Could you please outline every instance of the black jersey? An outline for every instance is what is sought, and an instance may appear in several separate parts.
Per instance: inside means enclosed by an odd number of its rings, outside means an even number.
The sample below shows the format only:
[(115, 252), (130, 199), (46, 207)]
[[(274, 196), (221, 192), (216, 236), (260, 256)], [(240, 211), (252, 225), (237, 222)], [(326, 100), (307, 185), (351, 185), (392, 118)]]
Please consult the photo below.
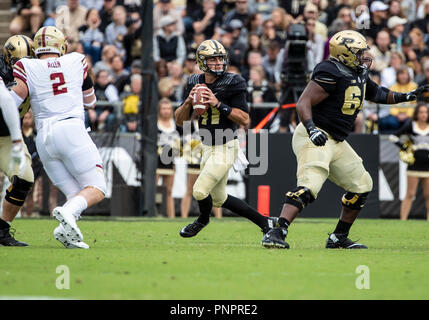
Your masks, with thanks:
[(318, 104), (312, 107), (313, 120), (316, 126), (328, 132), (335, 140), (340, 141), (345, 140), (353, 128), (356, 117), (363, 105), (364, 99), (370, 100), (375, 96), (378, 86), (368, 78), (368, 73), (365, 69), (361, 74), (337, 61), (331, 60), (325, 60), (316, 65), (311, 79), (321, 86), (330, 95)]
[[(3, 80), (7, 88), (8, 87), (14, 82), (14, 80), (12, 70), (7, 64), (5, 61), (3, 56), (0, 56), (0, 76)], [(8, 136), (10, 135), (8, 127), (3, 117), (3, 115), (1, 111), (0, 113), (0, 136)]]
[[(236, 138), (235, 132), (237, 128), (237, 124), (232, 121), (226, 116), (220, 113), (218, 109), (214, 107), (210, 107), (198, 120), (202, 143), (206, 145), (217, 145), (224, 144), (232, 139)], [(246, 101), (247, 87), (245, 80), (239, 75), (226, 72), (221, 76), (219, 77), (211, 84), (206, 84), (216, 96), (218, 100), (232, 108), (239, 108), (248, 114), (247, 99)], [(187, 98), (194, 85), (205, 83), (205, 78), (204, 74), (197, 74), (189, 76), (184, 92), (183, 101)], [(234, 132), (234, 135), (228, 134), (223, 135), (221, 132), (225, 132), (226, 129), (230, 132)], [(207, 139), (205, 134), (208, 130), (211, 135), (211, 139)]]

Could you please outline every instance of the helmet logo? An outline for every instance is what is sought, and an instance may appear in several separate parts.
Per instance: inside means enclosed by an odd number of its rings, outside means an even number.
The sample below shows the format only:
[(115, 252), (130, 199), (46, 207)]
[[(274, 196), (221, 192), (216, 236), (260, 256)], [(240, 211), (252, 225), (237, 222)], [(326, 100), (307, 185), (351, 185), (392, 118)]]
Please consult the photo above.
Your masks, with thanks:
[(350, 44), (356, 41), (352, 38), (347, 38), (343, 37), (342, 42), (339, 44), (343, 45)]

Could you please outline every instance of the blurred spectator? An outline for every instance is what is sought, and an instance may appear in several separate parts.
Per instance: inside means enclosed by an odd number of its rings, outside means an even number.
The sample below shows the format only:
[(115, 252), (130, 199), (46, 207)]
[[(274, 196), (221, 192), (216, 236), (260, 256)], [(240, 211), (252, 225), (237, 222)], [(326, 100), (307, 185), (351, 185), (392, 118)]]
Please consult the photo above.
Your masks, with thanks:
[(380, 72), (389, 66), (390, 60), (391, 51), (390, 46), (390, 37), (388, 31), (380, 31), (377, 35), (374, 46), (373, 44), (369, 51), (373, 58), (373, 65), (376, 71)]
[(261, 14), (262, 20), (270, 19), (274, 9), (279, 7), (278, 6), (278, 0), (251, 0), (249, 3), (250, 10), (255, 13)]
[(44, 7), (45, 11), (46, 19), (43, 24), (43, 26), (55, 26), (55, 23), (57, 8), (67, 5), (67, 0), (45, 0), (45, 4)]
[(246, 52), (244, 56), (244, 61), (247, 61), (249, 53), (253, 51), (256, 51), (261, 53), (261, 57), (265, 55), (265, 51), (263, 47), (262, 46), (261, 38), (260, 37), (256, 32), (251, 32), (253, 33), (249, 33), (248, 37), (247, 46)]
[[(400, 49), (402, 45), (403, 36), (405, 28), (407, 21), (405, 18), (401, 18), (397, 16), (390, 17), (387, 23), (387, 27), (389, 28), (390, 36), (390, 41), (392, 44), (393, 49), (397, 50), (401, 50)], [(380, 33), (385, 31), (381, 31)]]
[(107, 44), (115, 45), (120, 55), (123, 56), (125, 55), (125, 50), (123, 44), (123, 40), (128, 31), (126, 25), (125, 26), (127, 15), (124, 6), (117, 6), (113, 8), (112, 21), (106, 28), (105, 35), (105, 40)]
[(101, 70), (96, 74), (96, 78), (94, 86), (95, 94), (98, 101), (110, 102), (112, 104), (106, 105), (101, 105), (98, 103), (97, 104), (94, 109), (88, 109), (89, 124), (93, 130), (104, 130), (109, 131), (113, 129), (115, 123), (116, 117), (115, 112), (115, 108), (114, 104), (118, 102), (119, 100), (118, 92), (115, 86), (111, 82), (111, 76), (107, 70)]
[(250, 14), (254, 13), (250, 10), (248, 0), (236, 0), (235, 3), (235, 9), (232, 10), (226, 14), (224, 20), (224, 24), (227, 25), (233, 20), (237, 19), (241, 21), (243, 25), (245, 25)]
[(243, 66), (241, 72), (241, 73), (243, 77), (246, 81), (249, 80), (249, 76), (250, 70), (253, 67), (262, 65), (262, 56), (260, 52), (256, 51), (252, 51), (250, 52), (249, 53), (248, 58), (246, 62)]
[(154, 33), (155, 35), (160, 29), (160, 25), (161, 18), (165, 16), (169, 16), (173, 18), (177, 23), (176, 32), (180, 35), (184, 35), (184, 25), (180, 11), (176, 10), (170, 0), (159, 0), (155, 6), (153, 11)]
[(389, 4), (388, 15), (389, 18), (395, 16), (397, 16), (401, 18), (406, 18), (406, 16), (403, 11), (401, 5), (401, 1), (399, 0), (391, 0), (391, 1), (387, 3)]
[(106, 29), (106, 28), (112, 21), (113, 9), (116, 5), (116, 0), (103, 0), (103, 5), (100, 11), (101, 24), (99, 28), (104, 34)]
[(84, 47), (84, 53), (91, 56), (93, 63), (97, 63), (101, 58), (101, 53), (102, 47), (104, 43), (104, 35), (99, 29), (101, 22), (99, 15), (98, 10), (94, 9), (88, 9), (86, 17), (86, 24), (82, 26), (78, 29), (80, 34), (80, 40)]
[(110, 73), (112, 72), (111, 61), (114, 56), (118, 54), (118, 52), (115, 46), (111, 45), (107, 45), (103, 47), (102, 51), (101, 60), (100, 60), (96, 63), (95, 64), (93, 68), (94, 73), (96, 74), (101, 70), (106, 70)]
[(192, 25), (193, 33), (203, 33), (206, 40), (212, 38), (215, 32), (215, 28), (221, 25), (223, 17), (221, 12), (216, 10), (216, 5), (215, 0), (202, 0), (202, 7), (194, 12), (191, 13), (190, 17), (192, 20)]
[(370, 27), (369, 29), (361, 30), (366, 32), (366, 35), (370, 36), (372, 39), (376, 39), (377, 33), (381, 31), (383, 29), (387, 27), (387, 11), (389, 8), (389, 6), (382, 2), (383, 1), (376, 1), (372, 2), (370, 6), (371, 15), (372, 15), (370, 22)]
[(353, 20), (352, 13), (351, 9), (348, 7), (344, 7), (339, 10), (337, 18), (343, 21), (346, 29), (355, 30), (356, 28), (355, 24)]
[(427, 21), (427, 17), (429, 13), (429, 7), (428, 9), (429, 4), (429, 0), (423, 0), (425, 1), (421, 1), (417, 9), (416, 16), (417, 19), (416, 24), (422, 31), (428, 30), (426, 28), (428, 20)]
[(409, 31), (409, 36), (411, 39), (411, 50), (404, 52), (408, 64), (412, 67), (416, 74), (420, 74), (422, 71), (420, 63), (421, 59), (425, 56), (428, 56), (429, 54), (428, 46), (424, 43), (424, 34), (419, 28), (415, 27)]
[(307, 19), (305, 23), (308, 35), (307, 46), (307, 69), (310, 74), (316, 65), (323, 60), (324, 50), (324, 41), (321, 35), (316, 33), (315, 30), (316, 21), (313, 19)]
[(138, 59), (133, 61), (131, 65), (130, 72), (128, 75), (124, 75), (118, 78), (116, 82), (115, 81), (115, 86), (118, 90), (118, 93), (121, 94), (126, 93), (130, 93), (131, 91), (131, 86), (130, 88), (131, 80), (131, 76), (135, 74), (137, 74), (141, 75), (142, 71), (142, 67), (141, 60), (138, 60)]
[(275, 27), (273, 21), (270, 19), (263, 21), (262, 30), (262, 34), (261, 39), (262, 45), (264, 49), (273, 41), (278, 41), (276, 42), (281, 43), (282, 40), (280, 39), (276, 33)]
[(128, 13), (130, 13), (137, 12), (137, 13), (141, 12), (142, 8), (142, 1), (140, 0), (122, 0), (121, 3), (121, 5), (123, 5)]
[(255, 34), (256, 33), (259, 37), (262, 33), (262, 24), (265, 19), (263, 21), (262, 16), (260, 13), (254, 13), (250, 15), (248, 19), (245, 27), (246, 27), (248, 34), (253, 33)]
[(127, 26), (127, 33), (124, 37), (123, 41), (123, 45), (126, 53), (125, 67), (129, 67), (134, 59), (141, 59), (142, 45), (141, 37), (142, 29), (142, 23), (139, 12), (131, 12), (126, 24)]
[(296, 20), (301, 21), (303, 16), (304, 10), (305, 4), (306, 6), (306, 1), (286, 0), (278, 0), (279, 4), (279, 6), (285, 9), (288, 14), (290, 14), (292, 18), (296, 21)]
[[(388, 88), (395, 83), (396, 79), (396, 73), (400, 66), (406, 63), (403, 53), (396, 51), (395, 52), (391, 52), (390, 62), (390, 66), (387, 68), (381, 71), (381, 86)], [(410, 78), (413, 79), (414, 77), (414, 73), (412, 69), (408, 67), (408, 69), (410, 73)]]
[(402, 11), (403, 11), (408, 21), (414, 21), (416, 18), (416, 0), (402, 0), (400, 3)]
[(158, 83), (159, 98), (160, 100), (163, 98), (167, 98), (171, 101), (177, 102), (176, 101), (176, 97), (174, 93), (174, 88), (171, 80), (167, 77), (160, 79)]
[(187, 47), (187, 52), (196, 52), (196, 51), (199, 46), (205, 39), (205, 37), (203, 33), (195, 33), (192, 35), (192, 39), (188, 42)]
[[(270, 85), (265, 76), (264, 69), (260, 66), (255, 66), (250, 69), (249, 75), (248, 88), (248, 102), (252, 104), (256, 104), (268, 102), (277, 102), (274, 88)], [(255, 108), (250, 105), (250, 115), (251, 123), (250, 128), (254, 128), (272, 109), (268, 108)]]
[(95, 9), (98, 11), (102, 9), (103, 5), (103, 0), (80, 0), (80, 4), (85, 7), (85, 8), (90, 9), (94, 8)]
[(55, 22), (56, 27), (60, 29), (68, 39), (68, 44), (73, 47), (79, 40), (79, 33), (78, 29), (86, 23), (86, 15), (88, 10), (84, 7), (79, 4), (79, 0), (67, 0), (67, 5), (59, 7), (57, 11)]
[(115, 83), (122, 77), (124, 76), (128, 76), (130, 74), (129, 73), (125, 68), (124, 70), (124, 66), (122, 58), (120, 55), (116, 55), (112, 58), (111, 62), (112, 72), (112, 82)]
[(328, 6), (328, 0), (310, 0), (311, 3), (317, 6), (319, 16), (317, 20), (324, 24), (326, 27), (328, 19), (328, 15), (326, 10)]
[[(419, 86), (424, 85), (428, 85), (429, 83), (429, 59), (426, 59), (426, 60), (423, 65), (423, 69), (425, 78), (418, 83)], [(429, 91), (427, 91), (422, 93), (422, 100), (423, 100), (427, 103), (429, 103)]]
[(242, 35), (243, 25), (240, 20), (235, 19), (235, 20), (230, 21), (226, 28), (225, 33), (222, 39), (226, 38), (230, 36), (232, 38), (226, 42), (232, 41), (229, 47), (229, 54), (228, 56), (230, 64), (240, 67), (243, 63), (247, 45), (245, 40), (243, 40)]
[(168, 70), (167, 63), (165, 59), (161, 59), (155, 63), (155, 66), (158, 77), (158, 79), (161, 79), (165, 77), (168, 77)]
[(287, 29), (289, 25), (289, 20), (286, 11), (282, 8), (275, 8), (272, 13), (271, 19), (274, 25), (277, 41), (278, 42), (280, 47), (284, 47), (286, 41), (287, 35)]
[[(389, 116), (379, 119), (379, 124), (378, 122), (380, 132), (384, 133), (399, 129), (412, 115), (414, 110), (415, 103), (411, 101), (399, 105), (398, 107), (391, 107)], [(409, 92), (417, 88), (417, 84), (411, 80), (407, 65), (401, 65), (398, 69), (396, 75), (396, 83), (388, 88), (391, 90), (397, 92), (402, 92), (404, 93)], [(410, 106), (407, 109), (406, 106)]]
[(123, 117), (124, 115), (123, 123), (121, 126), (121, 132), (136, 132), (138, 127), (138, 120), (139, 104), (142, 85), (142, 75), (138, 74), (131, 75), (130, 85), (131, 91), (123, 100)]
[(274, 75), (275, 71), (276, 61), (280, 51), (280, 47), (279, 43), (276, 42), (278, 41), (272, 41), (266, 49), (266, 55), (263, 56), (262, 61), (262, 66), (264, 70), (266, 77), (272, 85), (275, 81), (275, 77)]
[[(427, 214), (425, 219), (429, 220), (429, 147), (429, 109), (426, 104), (422, 103), (416, 107), (411, 120), (404, 124), (394, 135), (390, 140), (399, 146), (402, 152), (407, 152), (408, 147), (412, 149), (411, 154), (414, 159), (411, 163), (407, 163), (407, 188), (405, 196), (401, 203), (400, 218), (402, 220), (407, 220), (411, 207), (416, 195), (419, 182), (421, 179)], [(400, 139), (403, 134), (407, 136), (406, 141), (402, 142)]]
[(167, 205), (167, 214), (169, 218), (175, 218), (175, 212), (174, 201), (172, 195), (172, 191), (174, 180), (174, 156), (177, 152), (180, 145), (180, 136), (176, 129), (176, 125), (173, 116), (173, 109), (171, 101), (167, 99), (162, 99), (159, 101), (158, 118), (157, 124), (158, 128), (158, 167), (156, 173), (156, 182), (158, 185), (159, 178), (162, 177), (162, 183), (166, 190), (167, 195), (166, 199)]
[(186, 79), (192, 74), (194, 66), (196, 63), (196, 58), (195, 53), (192, 53), (192, 52), (188, 54), (184, 63), (183, 71), (184, 75), (184, 80), (186, 83)]
[(324, 41), (327, 39), (328, 35), (328, 30), (327, 26), (317, 20), (319, 16), (318, 7), (311, 2), (308, 2), (304, 9), (304, 20), (312, 19), (316, 21), (315, 22), (314, 32), (321, 35), (321, 36)]
[(9, 30), (12, 35), (21, 34), (27, 31), (31, 31), (33, 36), (39, 29), (41, 27), (44, 20), (44, 10), (42, 6), (42, 1), (38, 0), (12, 0), (11, 7), (12, 11), (16, 13), (15, 17), (14, 17), (10, 23)]
[(169, 78), (173, 87), (173, 93), (175, 97), (175, 101), (181, 101), (185, 84), (183, 74), (183, 68), (181, 64), (177, 62), (173, 61), (173, 62), (168, 63), (168, 68)]
[(160, 23), (160, 29), (154, 38), (154, 62), (159, 61), (159, 59), (164, 59), (168, 62), (176, 60), (181, 64), (183, 64), (186, 54), (186, 48), (185, 43), (183, 37), (176, 32), (176, 22), (173, 17), (167, 15), (162, 17)]

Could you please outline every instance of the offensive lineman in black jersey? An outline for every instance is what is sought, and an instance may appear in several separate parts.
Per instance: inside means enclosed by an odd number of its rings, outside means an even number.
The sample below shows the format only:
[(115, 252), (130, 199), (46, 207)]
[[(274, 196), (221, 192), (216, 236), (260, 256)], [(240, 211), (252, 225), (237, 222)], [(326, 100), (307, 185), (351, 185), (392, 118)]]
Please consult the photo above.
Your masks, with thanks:
[[(15, 240), (10, 231), (10, 224), (22, 206), (34, 182), (34, 177), (31, 165), (31, 158), (21, 135), (18, 139), (13, 137), (5, 121), (4, 115), (0, 112), (0, 169), (9, 179), (11, 184), (6, 193), (2, 206), (2, 214), (0, 220), (0, 246), (27, 246), (28, 244)], [(16, 35), (9, 38), (6, 42), (3, 49), (3, 56), (0, 57), (0, 76), (3, 80), (5, 85), (9, 88), (15, 85), (14, 78), (12, 71), (13, 65), (20, 59), (26, 57), (30, 58), (34, 56), (33, 49), (33, 41), (29, 38), (23, 35)], [(22, 118), (30, 106), (29, 99), (26, 99), (19, 107), (20, 118)], [(13, 165), (15, 162), (19, 162), (19, 168)], [(19, 127), (19, 133), (22, 132)]]
[(328, 179), (347, 191), (342, 198), (342, 212), (335, 230), (330, 234), (325, 248), (365, 249), (365, 245), (353, 242), (348, 238), (349, 230), (365, 203), (368, 195), (372, 188), (372, 178), (362, 165), (362, 160), (345, 140), (352, 130), (355, 118), (362, 107), (364, 99), (383, 104), (391, 104), (416, 100), (417, 96), (429, 87), (421, 87), (409, 93), (398, 93), (379, 86), (368, 77), (368, 69), (373, 60), (364, 53), (369, 49), (365, 38), (356, 31), (345, 30), (334, 35), (330, 41), (330, 59), (321, 62), (314, 69), (311, 80), (298, 101), (296, 108), (301, 121), (293, 135), (292, 146), (298, 162), (297, 173), (297, 187), (286, 193), (285, 203), (278, 222), (280, 226), (269, 231), (262, 239), (262, 245), (268, 248), (276, 247), (288, 249), (289, 245), (285, 240), (289, 226), (301, 210), (307, 205), (315, 200), (324, 182)]
[(193, 197), (199, 202), (200, 216), (192, 223), (181, 229), (180, 233), (181, 237), (193, 237), (209, 223), (209, 219), (213, 206), (226, 208), (239, 215), (247, 218), (259, 226), (265, 234), (275, 223), (275, 219), (265, 217), (261, 215), (242, 200), (226, 194), (226, 185), (229, 171), (238, 157), (239, 146), (235, 131), (238, 125), (248, 125), (249, 119), (246, 98), (247, 89), (245, 80), (240, 76), (226, 72), (227, 60), (226, 50), (221, 43), (215, 40), (206, 40), (197, 48), (196, 57), (199, 68), (205, 73), (192, 75), (186, 85), (184, 95), (185, 100), (175, 112), (176, 124), (183, 127), (183, 121), (189, 121), (193, 116), (192, 101), (196, 87), (203, 85), (206, 89), (203, 95), (210, 107), (198, 120), (199, 124), (199, 130), (202, 140), (202, 150), (201, 171), (193, 187)]

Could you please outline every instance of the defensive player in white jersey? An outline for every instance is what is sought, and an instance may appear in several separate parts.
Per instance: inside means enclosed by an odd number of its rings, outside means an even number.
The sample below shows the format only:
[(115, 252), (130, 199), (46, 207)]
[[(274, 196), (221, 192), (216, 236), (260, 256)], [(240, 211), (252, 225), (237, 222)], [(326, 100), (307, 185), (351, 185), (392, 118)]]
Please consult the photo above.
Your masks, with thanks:
[(38, 134), (36, 140), (36, 146), (45, 170), (53, 183), (57, 187), (63, 192), (68, 200), (64, 205), (53, 210), (53, 216), (61, 223), (54, 231), (54, 236), (68, 248), (90, 248), (83, 240), (83, 236), (76, 222), (84, 210), (102, 200), (106, 191), (106, 186), (101, 158), (97, 149), (86, 130), (84, 123), (84, 107), (91, 108), (95, 106), (96, 99), (94, 93), (93, 84), (90, 77), (87, 73), (88, 66), (83, 55), (75, 52), (66, 54), (66, 41), (64, 35), (59, 29), (50, 26), (41, 28), (34, 37), (34, 49), (37, 59), (22, 59), (14, 65), (14, 75), (17, 85), (12, 88), (12, 95), (18, 104), (29, 95)]

